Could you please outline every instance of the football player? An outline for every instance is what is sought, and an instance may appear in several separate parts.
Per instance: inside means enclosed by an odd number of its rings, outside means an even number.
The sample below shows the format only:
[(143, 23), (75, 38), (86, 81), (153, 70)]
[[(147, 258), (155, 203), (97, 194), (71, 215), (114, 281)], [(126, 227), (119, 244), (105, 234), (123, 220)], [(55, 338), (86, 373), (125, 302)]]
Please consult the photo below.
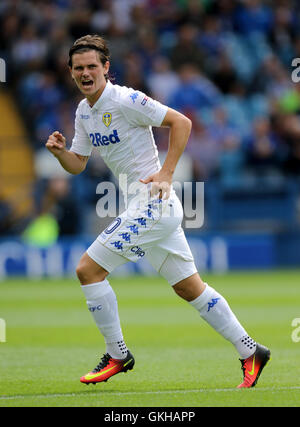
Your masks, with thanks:
[[(107, 277), (115, 268), (129, 261), (135, 262), (145, 256), (159, 274), (167, 280), (177, 294), (197, 310), (202, 318), (235, 347), (240, 357), (244, 376), (243, 381), (238, 387), (243, 388), (253, 387), (270, 356), (270, 350), (257, 343), (249, 336), (232, 311), (224, 297), (202, 280), (197, 271), (192, 254), (181, 226), (183, 215), (182, 206), (172, 187), (172, 179), (175, 169), (188, 141), (192, 125), (191, 121), (181, 113), (165, 106), (140, 91), (111, 83), (109, 79), (110, 55), (106, 41), (98, 35), (88, 35), (76, 40), (69, 53), (69, 65), (71, 75), (84, 98), (78, 105), (75, 121), (75, 134), (70, 151), (66, 147), (66, 140), (62, 133), (55, 131), (49, 137), (46, 147), (57, 159), (65, 170), (72, 174), (83, 172), (93, 149), (97, 150), (117, 179), (126, 174), (128, 185), (134, 184), (138, 192), (128, 196), (127, 209), (110, 224), (96, 239), (82, 256), (76, 271), (89, 309), (106, 343), (106, 351), (96, 368), (81, 377), (80, 381), (87, 384), (106, 381), (115, 374), (133, 369), (134, 358), (125, 343), (121, 328), (116, 297)], [(152, 131), (153, 127), (169, 127), (169, 147), (164, 163), (160, 163)]]

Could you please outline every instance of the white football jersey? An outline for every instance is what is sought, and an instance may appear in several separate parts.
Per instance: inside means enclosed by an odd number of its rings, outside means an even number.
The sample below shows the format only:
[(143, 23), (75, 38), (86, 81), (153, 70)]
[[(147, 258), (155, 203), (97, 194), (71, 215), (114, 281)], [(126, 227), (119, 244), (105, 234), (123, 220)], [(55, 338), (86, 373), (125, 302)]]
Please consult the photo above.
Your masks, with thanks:
[(152, 131), (152, 126), (160, 126), (166, 114), (168, 107), (152, 99), (141, 92), (124, 86), (114, 85), (108, 81), (102, 94), (92, 108), (84, 98), (79, 104), (76, 112), (75, 125), (75, 135), (72, 142), (71, 151), (84, 156), (90, 156), (93, 148), (97, 150), (108, 167), (119, 181), (120, 174), (126, 174), (128, 185), (140, 179), (144, 179), (161, 169), (157, 150)]

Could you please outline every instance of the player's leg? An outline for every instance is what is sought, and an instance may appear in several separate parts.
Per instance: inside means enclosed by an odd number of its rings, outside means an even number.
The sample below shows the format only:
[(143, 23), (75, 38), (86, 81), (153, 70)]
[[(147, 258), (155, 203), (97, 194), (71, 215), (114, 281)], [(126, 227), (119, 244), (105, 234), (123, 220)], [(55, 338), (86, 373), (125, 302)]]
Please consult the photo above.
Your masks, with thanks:
[(184, 299), (197, 310), (202, 318), (220, 334), (234, 345), (240, 356), (244, 375), (244, 382), (239, 387), (251, 387), (255, 385), (262, 369), (270, 357), (270, 351), (257, 343), (249, 336), (232, 311), (225, 298), (209, 285), (203, 282), (196, 269), (188, 244), (184, 235), (183, 231), (180, 229), (175, 232), (161, 245), (150, 252), (147, 257), (154, 267), (172, 286), (177, 295)]
[[(108, 249), (102, 247), (100, 243), (96, 241), (82, 257), (76, 270), (79, 279), (81, 283), (81, 287), (86, 298), (88, 308), (92, 315), (94, 320), (106, 343), (106, 353), (102, 358), (100, 362), (94, 370), (81, 378), (80, 381), (87, 384), (105, 381), (111, 376), (128, 369), (132, 369), (134, 362), (134, 358), (127, 348), (123, 338), (119, 317), (117, 299), (115, 293), (106, 278), (112, 266), (113, 259), (119, 265), (127, 261), (118, 256), (114, 256)], [(103, 264), (106, 268), (102, 267)]]
[(193, 307), (197, 309), (201, 317), (226, 339), (234, 345), (239, 354), (242, 365), (244, 380), (238, 387), (241, 388), (247, 388), (255, 386), (262, 370), (270, 358), (270, 350), (254, 341), (247, 333), (234, 314), (231, 309), (225, 298), (214, 289), (202, 281), (197, 273), (175, 284), (173, 288), (176, 293), (190, 303)]
[(173, 288), (177, 295), (181, 297), (191, 304), (199, 313), (202, 318), (226, 339), (230, 341), (236, 348), (239, 354), (242, 359), (249, 357), (256, 351), (256, 344), (254, 340), (250, 338), (245, 330), (235, 316), (225, 298), (213, 288), (202, 281), (198, 273), (196, 273), (191, 276), (176, 283)]
[[(175, 196), (168, 201), (156, 200), (137, 200), (131, 203), (126, 211), (118, 217), (101, 233), (82, 258), (77, 269), (77, 274), (82, 284), (82, 288), (87, 300), (89, 308), (100, 331), (105, 339), (108, 354), (118, 360), (118, 366), (122, 366), (123, 370), (132, 368), (134, 360), (128, 351), (123, 339), (119, 318), (116, 297), (106, 278), (107, 274), (117, 267), (129, 261), (135, 262), (144, 256), (147, 248), (154, 245), (175, 230), (182, 219), (182, 209), (179, 200)], [(105, 355), (94, 373), (93, 372), (82, 378), (82, 382), (100, 382), (109, 375), (111, 367)], [(170, 210), (174, 213), (171, 217), (167, 215)]]
[(81, 258), (77, 266), (76, 271), (77, 276), (82, 286), (86, 286), (92, 283), (102, 282), (106, 277), (109, 273), (101, 266), (97, 263), (85, 252)]
[[(114, 358), (114, 366), (117, 365), (116, 370), (121, 366), (123, 371), (132, 368), (134, 361), (124, 342), (120, 324), (116, 297), (106, 278), (107, 274), (111, 272), (117, 267), (129, 261), (137, 261), (145, 255), (144, 245), (153, 245), (158, 240), (169, 234), (169, 230), (176, 228), (181, 218), (173, 217), (172, 220), (162, 215), (168, 207), (168, 201), (151, 200), (145, 204), (141, 203), (134, 204), (112, 222), (98, 237), (88, 249), (86, 254), (82, 258), (77, 269), (77, 274), (82, 284), (82, 289), (86, 297), (89, 308), (100, 331), (105, 338), (107, 353)], [(114, 371), (105, 354), (104, 358), (93, 372), (82, 377), (81, 381), (86, 383), (103, 381)]]
[(108, 271), (97, 263), (86, 253), (82, 257), (77, 267), (76, 272), (81, 284), (82, 290), (86, 298), (89, 311), (90, 311), (97, 326), (104, 338), (106, 343), (106, 350), (112, 357), (121, 359), (126, 357), (127, 353), (127, 349), (123, 339), (119, 318), (117, 301), (115, 293), (107, 279)]

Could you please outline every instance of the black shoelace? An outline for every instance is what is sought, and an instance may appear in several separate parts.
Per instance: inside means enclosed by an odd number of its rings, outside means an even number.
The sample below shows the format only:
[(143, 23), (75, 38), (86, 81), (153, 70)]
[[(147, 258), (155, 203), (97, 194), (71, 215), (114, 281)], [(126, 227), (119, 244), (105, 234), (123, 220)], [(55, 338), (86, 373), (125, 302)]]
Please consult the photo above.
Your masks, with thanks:
[(108, 363), (111, 358), (111, 356), (107, 353), (103, 355), (100, 362), (92, 372), (95, 373), (99, 372), (102, 369), (106, 367)]

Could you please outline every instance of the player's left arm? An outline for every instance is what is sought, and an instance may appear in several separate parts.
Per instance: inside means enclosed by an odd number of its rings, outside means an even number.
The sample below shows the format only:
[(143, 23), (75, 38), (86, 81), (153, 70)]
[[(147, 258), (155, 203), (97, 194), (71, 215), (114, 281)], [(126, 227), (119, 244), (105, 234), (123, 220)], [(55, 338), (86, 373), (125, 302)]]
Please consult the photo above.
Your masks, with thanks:
[(191, 120), (182, 114), (175, 110), (168, 108), (167, 112), (160, 127), (167, 127), (170, 129), (169, 138), (169, 145), (167, 155), (160, 171), (148, 177), (144, 180), (139, 180), (146, 184), (152, 182), (152, 195), (159, 193), (161, 198), (168, 198), (170, 194), (170, 188), (174, 172), (178, 162), (185, 148), (189, 138), (192, 126)]

